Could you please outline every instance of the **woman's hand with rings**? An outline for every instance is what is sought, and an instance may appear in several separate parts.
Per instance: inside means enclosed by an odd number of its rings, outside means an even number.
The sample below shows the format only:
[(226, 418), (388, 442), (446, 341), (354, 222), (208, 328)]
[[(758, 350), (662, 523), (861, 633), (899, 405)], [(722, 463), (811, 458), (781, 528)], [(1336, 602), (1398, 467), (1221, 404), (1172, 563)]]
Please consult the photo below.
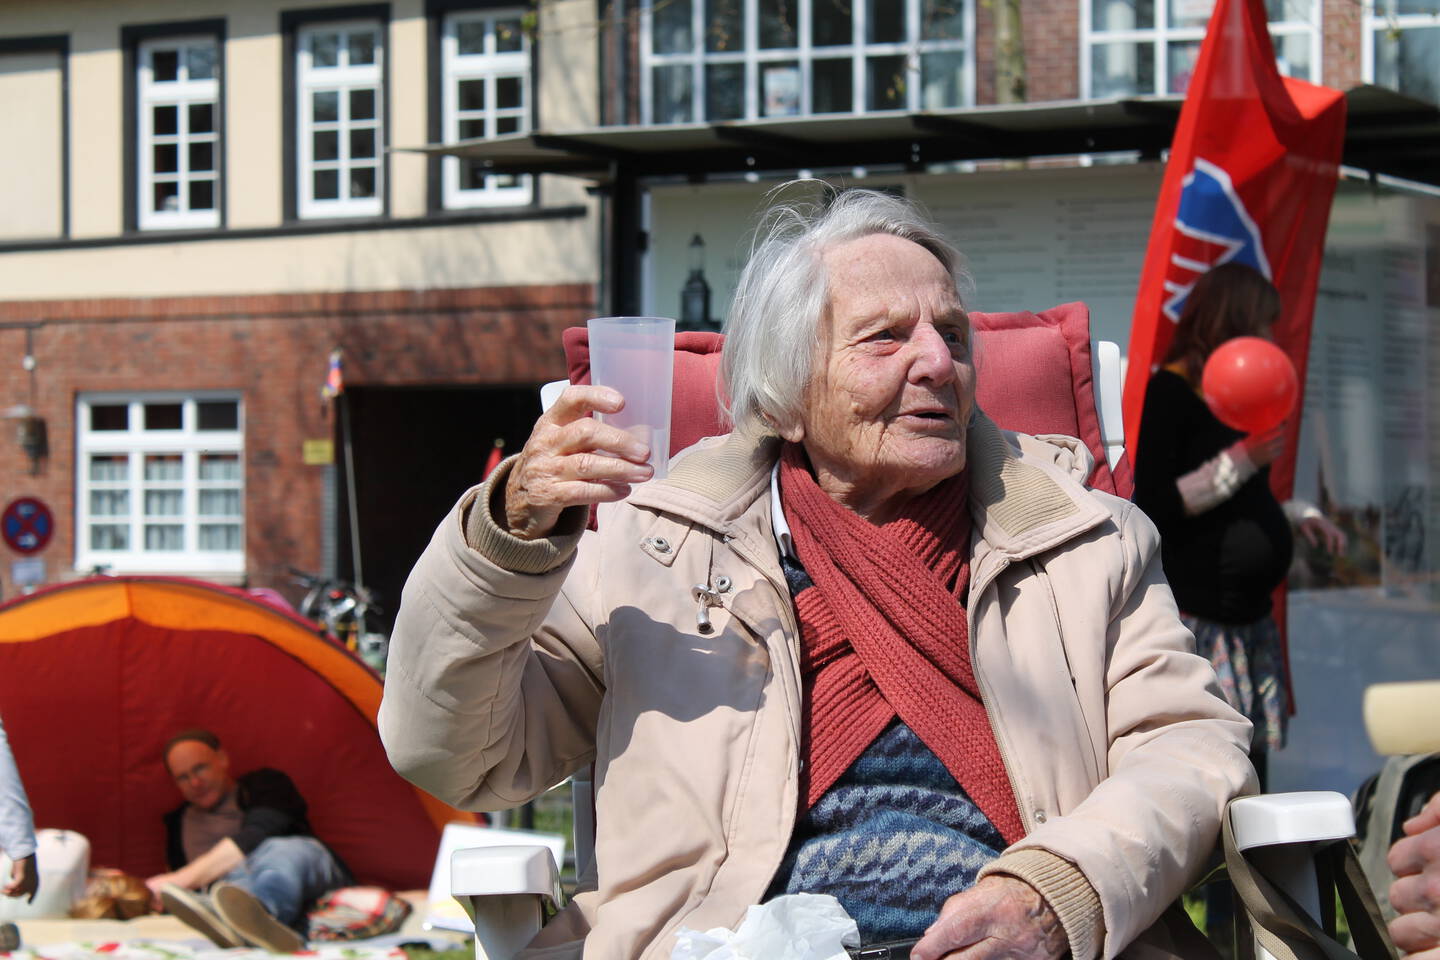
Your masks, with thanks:
[(589, 416), (593, 413), (616, 413), (625, 407), (623, 395), (608, 387), (573, 385), (565, 389), (553, 405), (539, 418), (508, 476), (504, 499), (505, 523), (512, 535), (528, 540), (549, 536), (565, 508), (621, 500), (629, 494), (632, 485), (650, 479), (654, 472), (647, 462), (649, 447), (624, 430)]

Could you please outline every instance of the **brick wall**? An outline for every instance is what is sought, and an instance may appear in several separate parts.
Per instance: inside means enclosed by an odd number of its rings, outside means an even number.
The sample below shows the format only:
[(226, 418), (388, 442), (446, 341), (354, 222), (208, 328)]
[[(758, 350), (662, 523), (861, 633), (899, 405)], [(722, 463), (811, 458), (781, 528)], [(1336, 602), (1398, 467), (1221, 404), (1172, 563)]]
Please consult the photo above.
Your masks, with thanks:
[[(1026, 0), (1022, 6), (1022, 28), (1024, 40), (1029, 101), (1066, 100), (1079, 98), (1079, 54), (1080, 38), (1078, 5), (1072, 0)], [(994, 3), (981, 1), (976, 3), (976, 64), (977, 104), (995, 103), (995, 46)]]
[[(343, 348), (346, 386), (397, 386), (537, 384), (565, 376), (559, 331), (594, 315), (594, 288), (584, 284), (433, 291), (369, 292), (305, 295), (0, 303), (0, 410), (27, 402), (47, 421), (50, 455), (35, 476), (18, 445), (15, 421), (0, 421), (0, 502), (27, 495), (43, 499), (56, 514), (57, 534), (43, 553), (50, 581), (70, 577), (74, 556), (75, 395), (91, 391), (233, 389), (243, 393), (245, 413), (246, 554), (250, 585), (275, 585), (286, 564), (312, 570), (320, 568), (322, 469), (302, 463), (302, 441), (334, 436), (333, 415), (319, 397), (332, 347)], [(9, 561), (17, 556), (0, 545), (0, 579), (5, 597), (13, 594)], [(19, 363), (26, 350), (27, 328), (36, 362), (33, 401), (30, 378)]]

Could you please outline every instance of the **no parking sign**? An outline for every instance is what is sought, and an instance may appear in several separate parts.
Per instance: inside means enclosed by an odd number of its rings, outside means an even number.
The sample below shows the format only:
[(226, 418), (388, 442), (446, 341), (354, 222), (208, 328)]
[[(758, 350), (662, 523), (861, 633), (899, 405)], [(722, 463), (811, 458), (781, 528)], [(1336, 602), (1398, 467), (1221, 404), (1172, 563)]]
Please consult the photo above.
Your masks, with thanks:
[(12, 500), (0, 515), (0, 534), (11, 549), (22, 554), (31, 554), (39, 552), (49, 543), (54, 531), (53, 516), (48, 506), (40, 500), (28, 496)]

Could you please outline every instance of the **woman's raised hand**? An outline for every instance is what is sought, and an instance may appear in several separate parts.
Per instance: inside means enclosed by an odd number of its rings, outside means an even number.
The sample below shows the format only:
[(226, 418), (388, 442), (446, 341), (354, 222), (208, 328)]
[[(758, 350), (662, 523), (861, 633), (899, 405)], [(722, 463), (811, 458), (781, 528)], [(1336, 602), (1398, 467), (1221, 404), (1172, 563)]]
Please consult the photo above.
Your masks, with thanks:
[(1267, 431), (1250, 434), (1241, 441), (1252, 463), (1258, 468), (1262, 468), (1270, 464), (1282, 454), (1286, 444), (1288, 421), (1285, 421)]
[(621, 500), (629, 494), (631, 485), (648, 480), (654, 472), (647, 462), (649, 447), (624, 430), (590, 417), (590, 413), (616, 413), (625, 406), (620, 392), (607, 387), (576, 385), (568, 386), (552, 406), (540, 417), (509, 475), (505, 495), (505, 521), (512, 535), (528, 540), (549, 536), (564, 508)]

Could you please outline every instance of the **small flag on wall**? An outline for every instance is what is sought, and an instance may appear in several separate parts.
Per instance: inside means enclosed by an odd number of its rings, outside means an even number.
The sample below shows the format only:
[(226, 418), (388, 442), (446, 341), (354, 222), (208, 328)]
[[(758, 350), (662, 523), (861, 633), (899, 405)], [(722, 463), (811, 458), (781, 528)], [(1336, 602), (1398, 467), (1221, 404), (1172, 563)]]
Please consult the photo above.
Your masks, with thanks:
[(497, 438), (494, 442), (483, 471), (482, 479), (488, 478), (491, 473), (495, 470), (502, 461), (504, 455), (503, 451), (505, 443), (503, 439)]
[(329, 358), (329, 367), (325, 382), (321, 388), (322, 397), (328, 400), (333, 399), (344, 393), (344, 387), (341, 350), (337, 348), (331, 351)]

